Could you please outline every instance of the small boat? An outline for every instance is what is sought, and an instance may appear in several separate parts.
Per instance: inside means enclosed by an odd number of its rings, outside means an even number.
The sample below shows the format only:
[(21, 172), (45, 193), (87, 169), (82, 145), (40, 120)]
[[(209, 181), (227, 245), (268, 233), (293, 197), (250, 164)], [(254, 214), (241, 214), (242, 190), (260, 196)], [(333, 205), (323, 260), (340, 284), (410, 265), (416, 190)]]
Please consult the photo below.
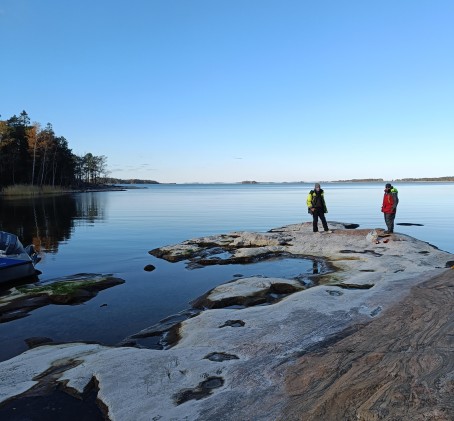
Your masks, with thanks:
[(32, 244), (30, 246), (24, 247), (16, 235), (2, 231), (0, 231), (0, 284), (25, 278), (34, 276), (39, 273), (34, 266), (40, 260)]

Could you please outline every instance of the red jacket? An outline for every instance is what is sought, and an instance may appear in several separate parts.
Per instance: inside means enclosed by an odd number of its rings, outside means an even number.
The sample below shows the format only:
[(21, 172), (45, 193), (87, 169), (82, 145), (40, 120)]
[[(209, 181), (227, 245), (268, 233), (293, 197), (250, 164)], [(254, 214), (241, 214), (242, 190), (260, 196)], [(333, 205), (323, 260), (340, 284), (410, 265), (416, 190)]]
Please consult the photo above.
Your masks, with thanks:
[(385, 193), (383, 199), (382, 209), (381, 209), (383, 213), (396, 213), (396, 209), (397, 203), (395, 205), (395, 197), (396, 196), (391, 193)]

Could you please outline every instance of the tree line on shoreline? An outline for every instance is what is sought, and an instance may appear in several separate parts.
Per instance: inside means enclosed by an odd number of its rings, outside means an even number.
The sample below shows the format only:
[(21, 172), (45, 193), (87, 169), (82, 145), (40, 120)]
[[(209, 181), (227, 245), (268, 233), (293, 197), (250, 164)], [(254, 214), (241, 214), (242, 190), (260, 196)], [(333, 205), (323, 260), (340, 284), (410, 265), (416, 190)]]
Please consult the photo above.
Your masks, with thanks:
[[(27, 111), (22, 111), (19, 116), (15, 115), (6, 120), (0, 120), (0, 190), (9, 186), (23, 184), (39, 187), (47, 186), (71, 188), (78, 188), (88, 185), (96, 185), (101, 183), (118, 184), (160, 184), (158, 181), (150, 180), (108, 178), (107, 157), (103, 155), (98, 156), (88, 153), (83, 156), (76, 156), (69, 147), (68, 142), (63, 136), (57, 136), (49, 122), (43, 129), (38, 122), (31, 123)], [(454, 176), (440, 177), (406, 178), (391, 180), (395, 182), (454, 182)], [(368, 179), (337, 180), (333, 182), (384, 182), (383, 179)], [(255, 181), (242, 181), (241, 184), (260, 184)]]
[(106, 177), (103, 181), (107, 184), (162, 184), (154, 180), (138, 179), (123, 179), (110, 177)]
[(46, 186), (76, 188), (89, 184), (97, 184), (107, 176), (107, 156), (96, 156), (90, 153), (80, 156), (75, 155), (69, 147), (68, 142), (63, 136), (57, 136), (49, 122), (43, 129), (37, 121), (32, 123), (26, 111), (22, 111), (19, 116), (15, 115), (6, 120), (0, 120), (0, 190), (8, 186), (20, 184), (25, 184), (39, 187)]

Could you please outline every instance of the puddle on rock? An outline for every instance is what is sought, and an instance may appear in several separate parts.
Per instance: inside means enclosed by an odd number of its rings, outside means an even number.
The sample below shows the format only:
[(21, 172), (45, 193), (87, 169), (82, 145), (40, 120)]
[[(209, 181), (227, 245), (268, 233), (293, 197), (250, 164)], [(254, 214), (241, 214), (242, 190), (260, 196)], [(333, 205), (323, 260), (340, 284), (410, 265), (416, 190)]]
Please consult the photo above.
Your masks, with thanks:
[(204, 357), (204, 359), (207, 359), (214, 362), (221, 362), (229, 360), (238, 360), (239, 358), (238, 356), (231, 354), (220, 352), (213, 352)]
[[(217, 271), (220, 276), (235, 278), (259, 276), (301, 280), (313, 275), (319, 275), (327, 273), (330, 269), (327, 264), (321, 260), (317, 260), (306, 257), (294, 257), (284, 256), (270, 258), (256, 262), (239, 264), (233, 263), (218, 266)], [(197, 266), (197, 270), (205, 269), (205, 266)], [(219, 257), (220, 255), (210, 256), (213, 257)]]
[(174, 400), (177, 406), (190, 400), (199, 400), (208, 397), (213, 392), (211, 391), (224, 385), (224, 379), (220, 377), (208, 377), (205, 381), (201, 382), (196, 388), (192, 389), (186, 389), (182, 390), (174, 396)]
[[(237, 280), (241, 278), (255, 277), (293, 279), (299, 281), (306, 289), (318, 285), (318, 279), (331, 270), (328, 263), (321, 260), (305, 257), (291, 257), (287, 256), (274, 257), (257, 262), (244, 264), (232, 264), (202, 267), (188, 271), (192, 275), (201, 269), (203, 273), (210, 272), (218, 279), (226, 281), (217, 283), (219, 285)], [(199, 311), (190, 309), (161, 320), (155, 325), (126, 339), (121, 345), (129, 345), (154, 349), (167, 349), (173, 347), (175, 338), (168, 338), (169, 333), (178, 334), (178, 324), (187, 319), (196, 315)], [(259, 306), (274, 304), (295, 291), (270, 289), (266, 296), (256, 300), (252, 305)], [(247, 308), (243, 304), (226, 305), (222, 308), (235, 310)], [(241, 326), (241, 323), (226, 324), (225, 326)], [(218, 255), (210, 255), (214, 257)]]
[(241, 320), (227, 320), (223, 325), (219, 326), (219, 328), (228, 327), (243, 327), (245, 326), (245, 322)]

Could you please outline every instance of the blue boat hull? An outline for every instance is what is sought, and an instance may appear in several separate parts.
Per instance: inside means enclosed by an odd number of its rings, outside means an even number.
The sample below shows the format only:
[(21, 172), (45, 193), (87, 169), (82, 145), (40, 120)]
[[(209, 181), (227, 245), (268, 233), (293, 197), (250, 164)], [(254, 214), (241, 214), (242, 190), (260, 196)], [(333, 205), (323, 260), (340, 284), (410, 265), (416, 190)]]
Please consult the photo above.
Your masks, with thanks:
[(17, 258), (0, 257), (0, 283), (8, 282), (21, 279), (35, 275), (36, 272), (32, 261), (27, 254), (28, 259)]
[(4, 231), (0, 231), (0, 284), (25, 278), (36, 275), (34, 264), (38, 261), (38, 257), (32, 245), (25, 248), (23, 246), (16, 235)]

